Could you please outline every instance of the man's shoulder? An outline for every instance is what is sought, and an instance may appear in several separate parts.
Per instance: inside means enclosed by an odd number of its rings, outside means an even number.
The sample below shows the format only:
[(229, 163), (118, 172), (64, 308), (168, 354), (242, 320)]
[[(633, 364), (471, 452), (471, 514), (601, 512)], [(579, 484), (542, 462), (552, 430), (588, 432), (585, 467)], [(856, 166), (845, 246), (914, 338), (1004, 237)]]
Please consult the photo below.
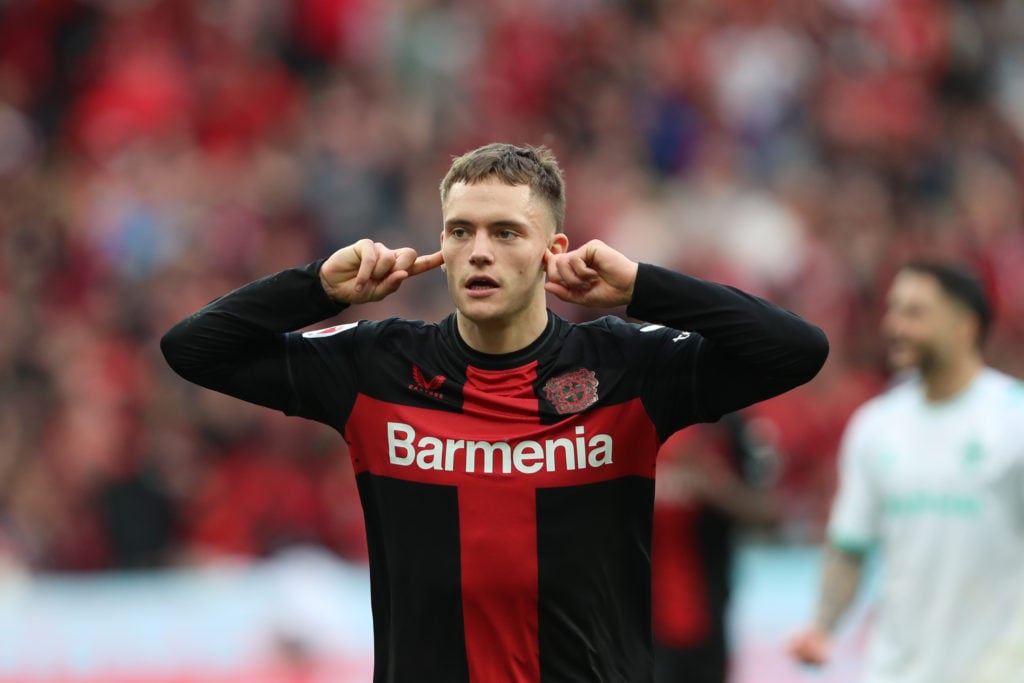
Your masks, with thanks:
[(437, 334), (439, 327), (439, 323), (408, 319), (397, 317), (391, 317), (377, 320), (362, 320), (337, 324), (322, 328), (305, 331), (300, 333), (303, 338), (313, 340), (335, 338), (339, 340), (366, 339), (378, 339), (395, 336), (404, 337), (424, 338)]
[(1004, 424), (1011, 424), (1014, 431), (1018, 430), (1020, 425), (1024, 420), (1024, 382), (1014, 376), (993, 368), (985, 367), (978, 381), (981, 390), (976, 393), (975, 408), (990, 419), (999, 416), (999, 420)]
[(689, 331), (680, 330), (657, 324), (627, 320), (614, 315), (606, 315), (593, 320), (570, 325), (570, 331), (575, 333), (599, 336), (604, 335), (619, 338), (625, 340), (638, 340), (642, 339), (656, 341), (664, 337), (668, 337), (670, 341), (679, 342), (698, 335)]
[(994, 368), (987, 367), (982, 370), (980, 379), (986, 392), (995, 399), (1005, 401), (1010, 405), (1024, 407), (1024, 381), (1014, 376)]

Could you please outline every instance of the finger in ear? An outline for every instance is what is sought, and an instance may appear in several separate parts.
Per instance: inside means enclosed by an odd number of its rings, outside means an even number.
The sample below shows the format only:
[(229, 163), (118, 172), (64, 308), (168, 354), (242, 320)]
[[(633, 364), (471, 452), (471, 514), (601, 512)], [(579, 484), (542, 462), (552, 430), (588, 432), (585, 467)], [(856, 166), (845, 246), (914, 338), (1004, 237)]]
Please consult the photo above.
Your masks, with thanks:
[(563, 233), (557, 233), (551, 239), (548, 246), (548, 251), (552, 254), (562, 254), (567, 252), (569, 244), (568, 237)]

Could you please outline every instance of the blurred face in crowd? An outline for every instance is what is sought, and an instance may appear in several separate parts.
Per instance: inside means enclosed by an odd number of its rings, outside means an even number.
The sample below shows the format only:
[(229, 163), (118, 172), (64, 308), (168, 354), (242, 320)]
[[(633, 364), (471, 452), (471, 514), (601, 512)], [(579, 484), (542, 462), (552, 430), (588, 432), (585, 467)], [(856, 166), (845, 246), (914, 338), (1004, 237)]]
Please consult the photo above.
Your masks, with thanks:
[(947, 295), (935, 277), (925, 273), (904, 270), (897, 275), (889, 291), (886, 311), (882, 324), (890, 366), (895, 370), (919, 368), (924, 374), (948, 364), (957, 355), (967, 353), (975, 346), (977, 326), (974, 316), (964, 305)]
[(546, 324), (546, 303), (544, 285), (544, 254), (547, 248), (558, 254), (566, 250), (568, 242), (565, 234), (556, 234), (553, 212), (544, 200), (533, 196), (529, 185), (508, 185), (495, 177), (472, 183), (458, 182), (453, 185), (442, 208), (444, 221), (441, 243), (449, 290), (459, 315), (477, 325), (515, 326), (523, 323)]

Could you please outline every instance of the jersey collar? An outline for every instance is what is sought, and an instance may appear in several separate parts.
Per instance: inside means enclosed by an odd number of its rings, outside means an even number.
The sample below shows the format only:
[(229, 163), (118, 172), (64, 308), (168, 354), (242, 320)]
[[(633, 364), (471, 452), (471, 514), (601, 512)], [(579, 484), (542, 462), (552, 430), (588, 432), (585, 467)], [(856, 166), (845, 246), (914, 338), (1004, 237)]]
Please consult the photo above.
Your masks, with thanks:
[(569, 323), (549, 310), (547, 312), (548, 319), (544, 330), (534, 341), (524, 348), (506, 354), (488, 354), (473, 349), (464, 341), (458, 331), (455, 312), (448, 316), (443, 322), (441, 327), (457, 355), (471, 365), (482, 369), (501, 370), (517, 367), (539, 359), (556, 346), (558, 339), (562, 337)]

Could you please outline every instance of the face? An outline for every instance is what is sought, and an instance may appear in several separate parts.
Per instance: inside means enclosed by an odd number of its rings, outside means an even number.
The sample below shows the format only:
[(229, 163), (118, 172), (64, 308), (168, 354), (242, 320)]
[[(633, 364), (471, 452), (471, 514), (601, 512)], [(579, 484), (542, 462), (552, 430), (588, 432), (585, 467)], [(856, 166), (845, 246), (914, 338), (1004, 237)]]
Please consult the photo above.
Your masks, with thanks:
[(886, 312), (881, 326), (886, 341), (889, 365), (896, 370), (917, 368), (926, 373), (942, 364), (954, 354), (962, 352), (971, 347), (972, 320), (966, 310), (946, 295), (935, 278), (927, 274), (904, 270), (895, 277), (888, 296)]
[(529, 185), (506, 185), (496, 178), (470, 184), (459, 182), (451, 187), (443, 209), (444, 225), (441, 237), (441, 245), (450, 293), (460, 315), (479, 324), (495, 323), (512, 325), (529, 316), (546, 315), (543, 258), (547, 248), (559, 254), (568, 246), (565, 235), (555, 233), (554, 220), (543, 200), (532, 198)]

